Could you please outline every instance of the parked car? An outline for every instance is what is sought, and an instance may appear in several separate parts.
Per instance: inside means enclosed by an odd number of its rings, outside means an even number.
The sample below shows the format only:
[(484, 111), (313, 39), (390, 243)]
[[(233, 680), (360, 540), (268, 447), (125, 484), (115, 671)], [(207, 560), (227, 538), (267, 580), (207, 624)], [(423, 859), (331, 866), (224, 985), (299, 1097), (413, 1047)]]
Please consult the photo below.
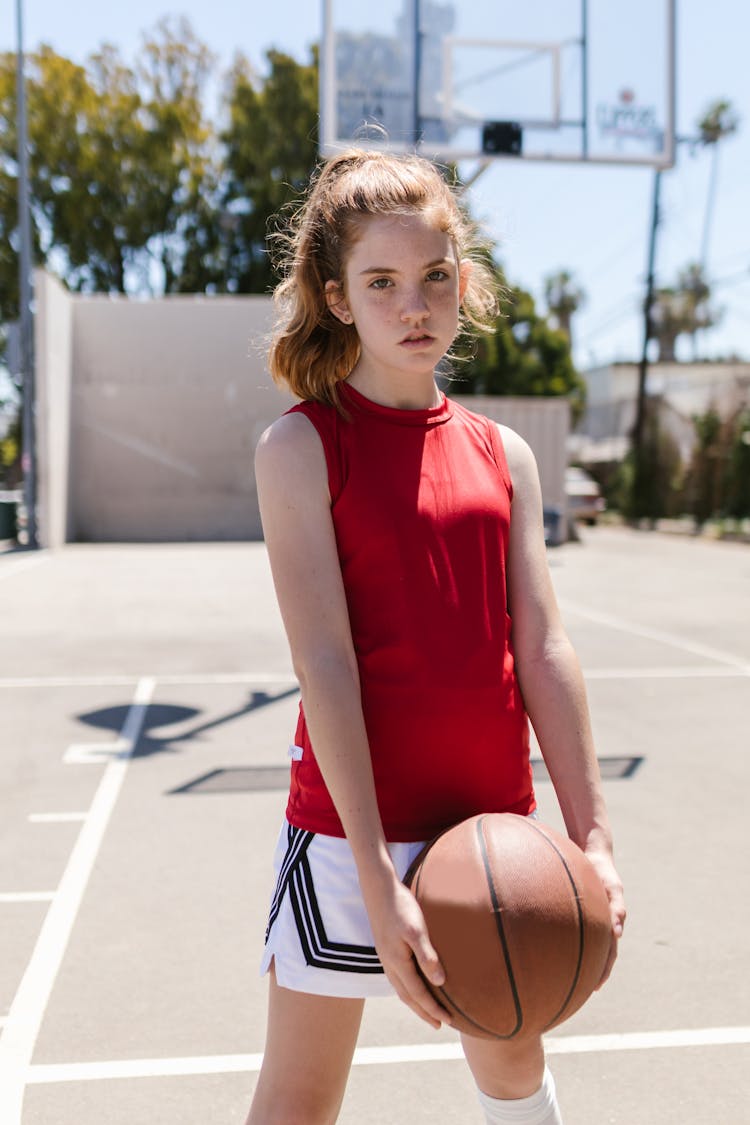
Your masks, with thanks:
[(598, 484), (590, 474), (580, 467), (571, 466), (566, 469), (565, 486), (568, 515), (569, 519), (582, 521), (592, 526), (596, 524), (598, 518), (605, 509), (605, 503)]

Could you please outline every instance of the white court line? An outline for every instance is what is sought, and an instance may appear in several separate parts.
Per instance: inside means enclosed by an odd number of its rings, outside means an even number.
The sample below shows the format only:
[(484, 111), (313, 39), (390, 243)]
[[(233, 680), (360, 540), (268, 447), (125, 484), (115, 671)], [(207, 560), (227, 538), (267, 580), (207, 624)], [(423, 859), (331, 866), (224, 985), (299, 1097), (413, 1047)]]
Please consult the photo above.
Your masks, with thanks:
[[(40, 1064), (29, 1067), (27, 1081), (29, 1085), (100, 1080), (114, 1080), (257, 1072), (261, 1066), (263, 1054), (248, 1054), (151, 1059), (118, 1060), (75, 1064)], [(545, 1039), (545, 1049), (548, 1055), (721, 1046), (750, 1044), (750, 1027), (730, 1027), (582, 1036), (561, 1036)], [(433, 1044), (415, 1044), (380, 1047), (361, 1047), (354, 1052), (353, 1066), (450, 1061), (464, 1058), (459, 1042)]]
[(130, 750), (129, 742), (120, 735), (116, 740), (100, 743), (74, 743), (67, 747), (62, 759), (64, 764), (93, 764), (100, 765), (107, 761), (129, 756)]
[(8, 1013), (0, 1042), (0, 1120), (5, 1125), (20, 1125), (26, 1077), (48, 1001), (67, 946), (93, 868), (124, 779), (130, 755), (134, 751), (155, 686), (152, 680), (143, 677), (138, 684), (120, 736), (129, 745), (129, 752), (109, 761), (105, 768), (86, 819), (79, 833), (57, 890), (47, 913), (32, 955)]
[(152, 680), (159, 685), (248, 684), (289, 686), (298, 683), (294, 673), (250, 673), (204, 674), (155, 674), (145, 677), (124, 674), (67, 676), (0, 677), (0, 689), (4, 688), (95, 687), (99, 686), (108, 687), (129, 686), (135, 684), (142, 678)]
[(28, 819), (30, 823), (36, 823), (40, 824), (51, 823), (68, 823), (84, 821), (88, 814), (84, 812), (61, 812), (57, 813), (51, 813), (29, 814)]
[[(627, 667), (582, 669), (586, 680), (648, 679), (731, 678), (750, 676), (750, 664), (744, 665), (738, 662), (730, 666), (719, 667), (715, 665)], [(293, 673), (285, 674), (244, 673), (208, 674), (176, 674), (154, 675), (149, 677), (158, 685), (175, 686), (228, 685), (293, 686), (298, 683)], [(133, 675), (113, 675), (89, 676), (65, 677), (0, 677), (0, 689), (67, 687), (117, 687), (135, 685), (140, 677)]]
[(55, 892), (51, 891), (44, 891), (40, 892), (12, 892), (0, 893), (0, 904), (22, 903), (49, 902), (53, 900), (55, 896)]
[(584, 670), (584, 676), (588, 680), (670, 679), (709, 678), (713, 679), (742, 678), (750, 675), (750, 664), (746, 668), (713, 666), (644, 667), (632, 668), (604, 668)]
[(0, 562), (0, 579), (11, 577), (36, 565), (45, 560), (49, 557), (47, 552), (38, 550), (33, 553), (19, 558), (13, 558), (6, 562)]
[(559, 605), (564, 612), (570, 612), (592, 622), (681, 649), (681, 650), (737, 669), (744, 674), (750, 674), (750, 663), (734, 654), (713, 648), (673, 633), (635, 624), (616, 616), (591, 610), (572, 602), (560, 598)]

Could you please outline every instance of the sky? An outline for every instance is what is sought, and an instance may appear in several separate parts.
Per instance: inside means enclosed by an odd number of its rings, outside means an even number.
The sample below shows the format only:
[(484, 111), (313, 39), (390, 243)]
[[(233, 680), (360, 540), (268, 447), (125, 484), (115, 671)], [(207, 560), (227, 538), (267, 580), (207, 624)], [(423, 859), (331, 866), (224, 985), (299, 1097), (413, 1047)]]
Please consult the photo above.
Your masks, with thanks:
[[(615, 361), (637, 361), (642, 348), (642, 318), (654, 173), (651, 168), (552, 163), (517, 160), (494, 161), (469, 189), (470, 208), (494, 239), (509, 282), (529, 290), (544, 309), (544, 278), (562, 269), (571, 273), (586, 299), (573, 321), (574, 358), (581, 369)], [(738, 132), (720, 145), (716, 174), (716, 204), (707, 242), (706, 271), (722, 314), (717, 327), (703, 334), (699, 352), (709, 357), (750, 356), (750, 68), (747, 64), (747, 45), (750, 41), (750, 5), (744, 0), (677, 0), (677, 134), (684, 137), (694, 135), (697, 119), (712, 101), (728, 99), (741, 119)], [(228, 66), (236, 50), (242, 51), (263, 73), (266, 49), (276, 47), (305, 62), (322, 32), (321, 0), (243, 0), (131, 0), (126, 4), (104, 4), (99, 0), (23, 0), (25, 48), (32, 52), (42, 41), (79, 63), (106, 41), (118, 46), (127, 62), (134, 62), (144, 33), (152, 30), (161, 16), (186, 15), (198, 36), (218, 54), (221, 66)], [(675, 167), (662, 175), (662, 202), (656, 254), (656, 285), (673, 285), (681, 268), (701, 258), (711, 169), (711, 151), (679, 143)], [(0, 18), (0, 51), (17, 49), (15, 4), (7, 2)], [(458, 5), (491, 11), (496, 0), (457, 0)], [(692, 359), (692, 350), (683, 341), (679, 358)], [(469, 177), (477, 166), (468, 161), (460, 170)], [(648, 21), (637, 31), (648, 45)], [(613, 0), (590, 0), (590, 7), (609, 3)], [(542, 8), (557, 0), (538, 0)]]

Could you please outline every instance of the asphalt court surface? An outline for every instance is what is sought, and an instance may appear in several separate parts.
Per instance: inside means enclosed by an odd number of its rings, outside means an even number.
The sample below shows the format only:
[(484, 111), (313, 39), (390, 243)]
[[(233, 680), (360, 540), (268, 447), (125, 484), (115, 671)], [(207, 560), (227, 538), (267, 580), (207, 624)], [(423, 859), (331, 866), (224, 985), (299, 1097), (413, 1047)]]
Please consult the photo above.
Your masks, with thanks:
[[(284, 807), (287, 755), (299, 701), (262, 544), (72, 546), (59, 553), (0, 554), (0, 698), (3, 784), (0, 788), (0, 1120), (3, 1125), (211, 1125), (244, 1121), (263, 1047), (266, 987), (257, 974), (271, 880), (270, 861)], [(748, 694), (750, 671), (750, 547), (598, 527), (548, 556), (563, 614), (586, 675), (595, 732), (630, 912), (618, 966), (610, 984), (547, 1041), (566, 1125), (742, 1125), (750, 1120), (750, 987), (747, 970), (748, 900)], [(452, 1031), (432, 1032), (397, 1001), (370, 1001), (340, 1122), (344, 1125), (480, 1124), (481, 1116)], [(541, 817), (560, 826), (552, 788), (539, 769)]]

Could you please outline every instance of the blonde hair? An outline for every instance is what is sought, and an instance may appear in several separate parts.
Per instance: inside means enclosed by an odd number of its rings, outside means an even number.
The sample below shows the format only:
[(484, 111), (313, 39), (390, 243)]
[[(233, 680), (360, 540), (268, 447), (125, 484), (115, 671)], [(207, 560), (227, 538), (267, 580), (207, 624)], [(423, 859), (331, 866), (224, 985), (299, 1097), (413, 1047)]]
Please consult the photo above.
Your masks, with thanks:
[(419, 156), (352, 150), (336, 157), (319, 167), (313, 176), (306, 201), (293, 216), (287, 233), (274, 236), (283, 278), (273, 294), (279, 315), (271, 339), (269, 363), (274, 381), (286, 385), (299, 399), (324, 401), (339, 407), (337, 384), (348, 376), (359, 358), (360, 346), (355, 326), (342, 324), (329, 308), (325, 293), (326, 282), (343, 278), (346, 257), (357, 236), (357, 224), (362, 218), (387, 214), (423, 212), (434, 218), (436, 226), (450, 236), (459, 260), (469, 258), (473, 262), (461, 308), (460, 327), (491, 331), (497, 314), (499, 288), (472, 223), (452, 189), (435, 166)]

